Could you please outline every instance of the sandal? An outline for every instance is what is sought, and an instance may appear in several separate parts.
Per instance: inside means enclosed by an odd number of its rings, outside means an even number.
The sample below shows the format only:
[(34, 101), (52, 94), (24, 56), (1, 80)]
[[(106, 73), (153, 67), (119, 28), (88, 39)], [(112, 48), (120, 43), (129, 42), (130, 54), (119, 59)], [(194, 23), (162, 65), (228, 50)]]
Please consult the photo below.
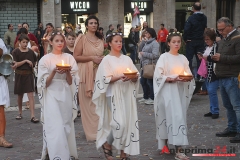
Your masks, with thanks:
[(82, 112), (78, 111), (77, 117), (81, 117), (81, 113)]
[(113, 160), (112, 151), (104, 147), (104, 145), (102, 145), (103, 150), (105, 155), (105, 158), (108, 160), (108, 158), (112, 157)]
[(31, 120), (32, 123), (38, 123), (40, 121), (37, 119), (34, 118), (36, 117), (32, 117)]
[(16, 118), (16, 120), (21, 120), (22, 119), (22, 115), (20, 113)]
[(189, 156), (188, 158), (184, 153), (176, 153), (175, 159), (178, 160), (189, 160)]
[(130, 160), (130, 158), (129, 157), (125, 157), (120, 160)]
[(13, 146), (11, 143), (7, 142), (3, 136), (1, 137), (0, 138), (0, 147), (8, 148), (12, 148)]

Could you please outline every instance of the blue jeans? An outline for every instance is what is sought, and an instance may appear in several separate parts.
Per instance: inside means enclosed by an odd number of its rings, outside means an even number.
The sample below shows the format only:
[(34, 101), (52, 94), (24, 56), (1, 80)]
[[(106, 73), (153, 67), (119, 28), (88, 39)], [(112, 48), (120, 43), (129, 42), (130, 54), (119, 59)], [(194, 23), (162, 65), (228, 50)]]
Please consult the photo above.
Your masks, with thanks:
[(122, 45), (122, 49), (121, 49), (123, 54), (126, 55), (127, 53), (124, 42)]
[(207, 80), (206, 78), (204, 82), (202, 85), (202, 91), (208, 91), (207, 88), (206, 84)]
[[(189, 62), (189, 66), (192, 71), (192, 61), (195, 53), (196, 57), (197, 57), (197, 52), (199, 52), (203, 53), (205, 49), (204, 44), (204, 40), (193, 40), (191, 41), (186, 43), (186, 56)], [(197, 58), (196, 58), (197, 62), (197, 68), (199, 68), (200, 64), (200, 60)]]
[(146, 78), (142, 77), (143, 71), (141, 71), (141, 77), (140, 82), (142, 86), (143, 92), (143, 97), (144, 99), (148, 99), (149, 98), (149, 94), (150, 90), (148, 85), (147, 80)]
[(219, 110), (218, 97), (217, 92), (219, 84), (219, 82), (220, 81), (216, 80), (213, 82), (208, 82), (206, 79), (205, 82), (209, 96), (210, 104), (210, 112), (213, 114), (219, 114)]
[(150, 97), (153, 101), (154, 99), (154, 94), (153, 83), (153, 79), (147, 79), (147, 83), (149, 87), (150, 91)]
[(222, 99), (224, 107), (227, 109), (228, 127), (229, 130), (232, 131), (240, 133), (240, 90), (238, 87), (238, 78), (236, 77), (232, 77), (228, 78), (220, 79), (219, 81), (221, 92)]
[(131, 48), (130, 51), (130, 57), (135, 65), (136, 61), (135, 63), (136, 57), (136, 46), (135, 46)]

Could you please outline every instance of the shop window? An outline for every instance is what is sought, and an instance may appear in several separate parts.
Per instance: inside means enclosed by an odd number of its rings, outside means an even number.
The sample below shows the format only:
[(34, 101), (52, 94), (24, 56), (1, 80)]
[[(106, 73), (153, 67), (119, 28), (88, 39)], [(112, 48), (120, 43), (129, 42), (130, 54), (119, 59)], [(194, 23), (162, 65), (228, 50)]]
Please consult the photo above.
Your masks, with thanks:
[(217, 19), (221, 18), (222, 17), (227, 17), (231, 19), (232, 20), (233, 20), (233, 16), (235, 3), (236, 0), (217, 0)]

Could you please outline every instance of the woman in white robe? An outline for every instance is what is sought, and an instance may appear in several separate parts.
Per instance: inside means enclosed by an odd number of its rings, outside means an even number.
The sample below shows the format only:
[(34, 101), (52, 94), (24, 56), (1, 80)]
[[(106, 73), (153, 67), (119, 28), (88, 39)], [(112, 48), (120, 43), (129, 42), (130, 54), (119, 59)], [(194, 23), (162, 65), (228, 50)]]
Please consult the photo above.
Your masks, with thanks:
[[(10, 102), (8, 86), (7, 81), (4, 76), (0, 73), (0, 147), (10, 148), (14, 146), (10, 143), (6, 141), (5, 137), (6, 121), (4, 107), (6, 107), (6, 108), (10, 106)], [(2, 55), (7, 53), (7, 49), (2, 39), (0, 37), (0, 60), (2, 56)]]
[(189, 63), (185, 56), (178, 53), (179, 48), (180, 50), (182, 36), (178, 33), (174, 32), (167, 36), (167, 42), (170, 47), (170, 51), (161, 55), (157, 63), (154, 74), (154, 89), (155, 95), (154, 106), (156, 126), (156, 137), (158, 141), (158, 149), (162, 150), (165, 145), (167, 148), (167, 143), (171, 144), (176, 146), (176, 159), (181, 160), (185, 160), (190, 159), (184, 154), (178, 152), (182, 145), (188, 145), (186, 113), (194, 90), (194, 80), (187, 82), (183, 80), (178, 78), (179, 75), (183, 75), (184, 73), (191, 74), (189, 67)]
[[(73, 120), (76, 118), (77, 112), (77, 106), (76, 108), (77, 100), (78, 68), (75, 59), (70, 54), (66, 53), (62, 53), (62, 49), (64, 45), (65, 40), (63, 35), (56, 31), (52, 35), (50, 39), (50, 43), (53, 48), (52, 53), (47, 54), (40, 60), (38, 68), (38, 79), (37, 83), (39, 99), (42, 105), (41, 114), (41, 121), (43, 125), (43, 143), (42, 160), (48, 158), (51, 160), (59, 159), (63, 160), (78, 159), (76, 144), (74, 124)], [(62, 59), (66, 64), (70, 64), (72, 68), (66, 71), (56, 68), (56, 64), (62, 63)]]
[(121, 150), (120, 158), (124, 160), (128, 160), (127, 154), (130, 155), (136, 155), (140, 153), (139, 140), (139, 132), (137, 110), (136, 98), (138, 82), (138, 78), (137, 74), (133, 79), (126, 78), (123, 74), (128, 68), (132, 71), (138, 71), (129, 57), (121, 54), (122, 42), (122, 37), (119, 33), (113, 32), (107, 39), (111, 48), (111, 52), (107, 56), (103, 58), (102, 63), (100, 63), (96, 76), (95, 82), (95, 86), (92, 100), (96, 107), (96, 112), (99, 117), (98, 131), (97, 133), (96, 146), (98, 150), (101, 146), (104, 151), (106, 159), (111, 160), (113, 159), (112, 152), (112, 145), (120, 152)]

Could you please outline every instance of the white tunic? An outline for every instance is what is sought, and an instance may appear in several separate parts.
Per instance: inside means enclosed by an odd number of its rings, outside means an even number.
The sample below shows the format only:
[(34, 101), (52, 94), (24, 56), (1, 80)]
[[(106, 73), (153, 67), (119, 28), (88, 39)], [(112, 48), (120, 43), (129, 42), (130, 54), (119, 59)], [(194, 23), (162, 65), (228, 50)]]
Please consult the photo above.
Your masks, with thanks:
[(168, 139), (168, 143), (174, 145), (188, 145), (187, 130), (187, 124), (186, 117), (187, 109), (189, 105), (195, 86), (194, 79), (190, 82), (185, 82), (165, 83), (167, 77), (174, 78), (180, 75), (184, 74), (184, 71), (191, 75), (191, 72), (188, 65), (189, 63), (185, 56), (180, 54), (178, 55), (173, 55), (167, 52), (161, 55), (157, 63), (154, 74), (154, 81), (153, 79), (154, 87), (154, 92), (155, 96), (154, 103), (155, 118), (156, 124), (156, 137), (158, 141), (158, 149), (162, 149), (165, 144), (165, 139)]
[[(112, 76), (118, 76), (123, 75), (123, 72), (126, 72), (128, 68), (133, 71), (138, 71), (128, 56), (122, 55), (118, 57), (107, 55), (100, 64), (96, 75), (94, 92), (93, 95), (93, 102), (96, 106), (96, 112), (99, 117), (99, 121), (98, 128), (96, 144), (98, 150), (107, 140), (108, 135), (112, 130), (114, 140), (112, 145), (119, 151), (123, 149), (125, 153), (132, 155), (136, 155), (140, 153), (139, 140), (139, 132), (137, 111), (136, 98), (138, 82), (135, 83), (131, 81), (124, 82), (121, 80), (111, 83), (111, 87), (109, 89), (109, 84)], [(111, 106), (107, 106), (107, 96), (111, 96)], [(108, 95), (105, 93), (108, 92)]]
[[(10, 106), (10, 102), (9, 93), (7, 81), (4, 76), (0, 76), (0, 105), (2, 105), (6, 107), (9, 107)], [(2, 39), (0, 39), (0, 47), (3, 51), (3, 54), (6, 54), (7, 53), (7, 49)]]
[[(77, 106), (76, 108), (77, 100), (77, 86), (79, 80), (77, 72), (78, 68), (75, 60), (72, 55), (65, 53), (57, 55), (50, 53), (41, 58), (39, 63), (38, 70), (38, 83), (37, 81), (38, 93), (39, 99), (42, 105), (41, 114), (41, 121), (43, 125), (43, 144), (42, 159), (45, 159), (46, 154), (48, 153), (51, 160), (56, 159), (69, 160), (71, 155), (76, 158), (78, 157), (77, 153), (75, 136), (75, 132), (73, 120), (77, 114)], [(57, 64), (62, 62), (62, 59), (66, 63), (71, 65), (72, 68), (71, 73), (73, 77), (73, 81), (71, 86), (67, 83), (66, 78), (66, 74), (62, 74), (56, 73), (50, 85), (46, 89), (46, 80)]]

